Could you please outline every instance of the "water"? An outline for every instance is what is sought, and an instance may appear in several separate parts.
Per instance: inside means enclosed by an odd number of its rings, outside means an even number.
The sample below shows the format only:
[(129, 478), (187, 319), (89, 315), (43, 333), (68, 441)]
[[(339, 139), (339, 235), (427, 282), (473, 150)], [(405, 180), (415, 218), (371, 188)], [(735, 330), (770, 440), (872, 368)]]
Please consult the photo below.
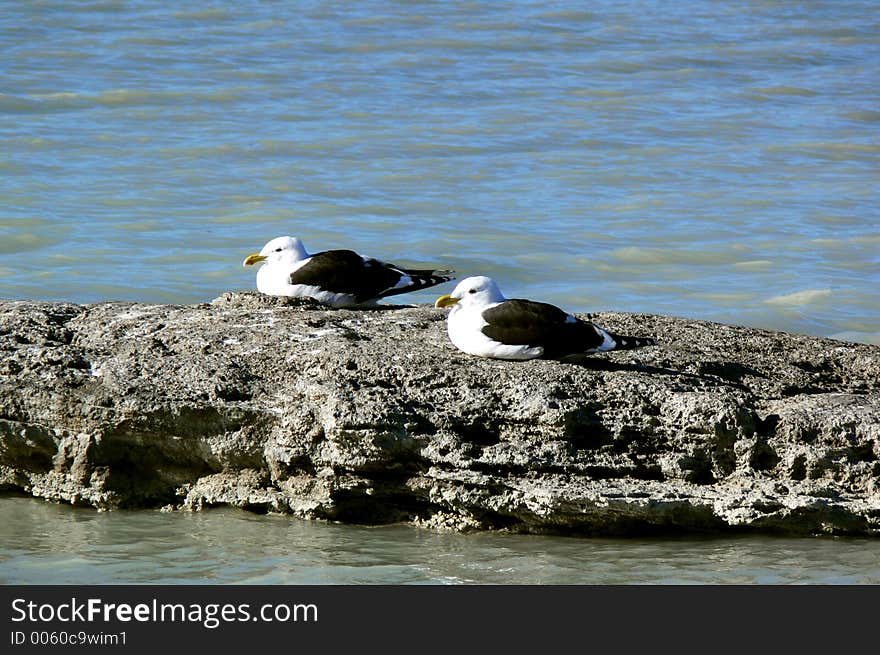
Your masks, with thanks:
[(599, 539), (482, 534), (458, 535), (403, 526), (361, 527), (303, 521), (281, 516), (259, 516), (228, 508), (183, 515), (144, 511), (98, 513), (88, 509), (65, 507), (31, 498), (0, 498), (0, 584), (173, 584), (177, 583), (276, 584), (872, 584), (880, 584), (880, 540), (823, 538), (805, 539), (763, 537), (647, 539)]
[[(653, 2), (639, 1), (460, 3), (424, 2), (214, 2), (0, 0), (0, 299), (107, 300), (190, 303), (208, 301), (228, 290), (254, 288), (254, 270), (241, 268), (241, 260), (275, 235), (295, 234), (312, 250), (346, 246), (389, 261), (494, 275), (507, 294), (554, 302), (574, 311), (617, 310), (662, 313), (880, 343), (880, 168), (880, 18), (874, 0)], [(8, 580), (214, 579), (220, 581), (630, 581), (878, 581), (876, 545), (842, 540), (771, 540), (627, 542), (442, 535), (398, 527), (363, 529), (226, 513), (182, 517), (151, 513), (99, 515), (1, 500), (29, 532), (6, 547), (3, 571)], [(446, 286), (405, 297), (412, 302), (431, 302)], [(66, 552), (67, 531), (78, 546)]]
[[(575, 311), (616, 310), (666, 313), (880, 343), (880, 184), (880, 21), (874, 0), (787, 3), (769, 0), (664, 3), (639, 1), (468, 3), (410, 2), (88, 2), (0, 2), (0, 297), (95, 301), (202, 302), (231, 289), (254, 288), (253, 270), (240, 267), (243, 257), (277, 234), (298, 234), (312, 250), (346, 246), (394, 262), (455, 267), (460, 273), (492, 273), (509, 295), (541, 298)], [(440, 289), (407, 297), (429, 303)]]

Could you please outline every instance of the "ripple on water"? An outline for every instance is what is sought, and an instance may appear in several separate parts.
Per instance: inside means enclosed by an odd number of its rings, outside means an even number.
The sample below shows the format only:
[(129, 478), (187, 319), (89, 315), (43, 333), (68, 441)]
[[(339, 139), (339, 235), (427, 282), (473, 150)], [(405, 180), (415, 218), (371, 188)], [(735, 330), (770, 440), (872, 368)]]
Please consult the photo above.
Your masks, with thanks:
[(31, 218), (22, 218), (15, 221), (5, 221), (0, 218), (0, 255), (24, 253), (43, 250), (51, 246), (63, 242), (70, 229), (63, 226), (58, 226), (50, 220), (30, 217)]
[(154, 511), (121, 511), (102, 513), (22, 497), (0, 496), (0, 582), (5, 584), (210, 583), (251, 584), (851, 584), (880, 584), (880, 541), (867, 539), (734, 537), (730, 538), (600, 539), (489, 534), (463, 534), (437, 532), (400, 525), (369, 527), (303, 521), (283, 516), (261, 516), (227, 508), (195, 513), (165, 513)]

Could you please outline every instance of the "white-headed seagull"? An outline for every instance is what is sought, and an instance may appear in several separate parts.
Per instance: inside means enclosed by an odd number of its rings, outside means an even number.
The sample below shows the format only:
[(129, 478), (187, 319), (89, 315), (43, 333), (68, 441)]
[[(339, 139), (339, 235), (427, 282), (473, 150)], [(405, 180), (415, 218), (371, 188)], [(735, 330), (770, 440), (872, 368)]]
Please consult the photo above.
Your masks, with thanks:
[(653, 339), (617, 335), (597, 325), (580, 319), (551, 304), (529, 300), (505, 298), (493, 278), (476, 276), (463, 279), (451, 294), (442, 296), (436, 300), (435, 307), (451, 307), (447, 323), (449, 338), (456, 347), (466, 353), (477, 356), (510, 360), (526, 360), (540, 358), (558, 359), (569, 355), (638, 348), (656, 344)]
[(408, 269), (367, 257), (350, 250), (329, 250), (309, 255), (300, 239), (288, 235), (270, 240), (260, 252), (249, 255), (243, 262), (244, 267), (261, 263), (256, 276), (257, 288), (261, 293), (277, 296), (312, 297), (323, 303), (337, 308), (373, 304), (381, 298), (423, 289), (452, 280), (454, 271)]

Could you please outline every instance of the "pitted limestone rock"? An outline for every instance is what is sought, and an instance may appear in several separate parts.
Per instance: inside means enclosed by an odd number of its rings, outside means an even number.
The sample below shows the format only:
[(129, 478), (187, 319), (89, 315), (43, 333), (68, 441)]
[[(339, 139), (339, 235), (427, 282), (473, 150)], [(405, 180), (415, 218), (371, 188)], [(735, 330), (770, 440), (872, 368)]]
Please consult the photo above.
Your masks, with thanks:
[(252, 293), (228, 293), (209, 304), (183, 306), (110, 303), (90, 305), (32, 302), (0, 302), (0, 485), (6, 490), (100, 508), (151, 507), (198, 509), (223, 504), (302, 517), (372, 523), (405, 520), (428, 526), (562, 533), (625, 534), (675, 530), (754, 530), (796, 533), (880, 534), (880, 347), (669, 317), (606, 312), (589, 317), (617, 332), (657, 338), (658, 347), (558, 361), (507, 362), (474, 358), (455, 350), (446, 337), (444, 311), (428, 307), (391, 307), (369, 311), (329, 310), (309, 300), (274, 298)]

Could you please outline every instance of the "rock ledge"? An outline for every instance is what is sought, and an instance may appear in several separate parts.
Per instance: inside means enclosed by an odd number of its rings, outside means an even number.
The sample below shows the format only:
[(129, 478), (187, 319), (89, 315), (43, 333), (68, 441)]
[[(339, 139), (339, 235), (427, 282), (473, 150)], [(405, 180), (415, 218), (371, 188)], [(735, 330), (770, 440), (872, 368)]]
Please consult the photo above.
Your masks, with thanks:
[(452, 529), (500, 529), (539, 533), (620, 535), (686, 531), (880, 535), (880, 347), (661, 316), (602, 313), (590, 317), (618, 333), (657, 337), (661, 346), (570, 361), (505, 362), (472, 358), (452, 348), (445, 334), (445, 312), (424, 306), (365, 311), (327, 310), (310, 301), (229, 292), (208, 304), (182, 306), (112, 303), (88, 305), (0, 301), (0, 489), (97, 508), (158, 507), (194, 510), (219, 505), (358, 523), (408, 522)]

